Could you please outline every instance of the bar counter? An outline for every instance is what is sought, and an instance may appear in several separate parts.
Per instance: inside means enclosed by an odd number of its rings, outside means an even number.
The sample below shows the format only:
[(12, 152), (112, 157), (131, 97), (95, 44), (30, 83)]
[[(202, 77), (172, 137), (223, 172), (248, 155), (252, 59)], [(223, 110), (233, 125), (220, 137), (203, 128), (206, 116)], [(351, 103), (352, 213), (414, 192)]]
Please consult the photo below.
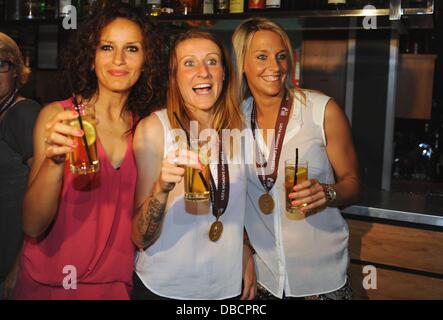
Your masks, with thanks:
[(443, 195), (437, 192), (424, 192), (420, 194), (408, 192), (393, 192), (365, 190), (363, 198), (358, 204), (342, 209), (343, 214), (349, 225), (350, 235), (349, 239), (350, 263), (349, 273), (355, 299), (443, 299)]
[(416, 224), (432, 227), (443, 230), (443, 194), (420, 194), (409, 192), (395, 192), (368, 190), (364, 190), (362, 199), (358, 204), (350, 206), (342, 210), (343, 214), (346, 218), (358, 218), (375, 220), (380, 221), (385, 220), (392, 223), (398, 222), (399, 225)]

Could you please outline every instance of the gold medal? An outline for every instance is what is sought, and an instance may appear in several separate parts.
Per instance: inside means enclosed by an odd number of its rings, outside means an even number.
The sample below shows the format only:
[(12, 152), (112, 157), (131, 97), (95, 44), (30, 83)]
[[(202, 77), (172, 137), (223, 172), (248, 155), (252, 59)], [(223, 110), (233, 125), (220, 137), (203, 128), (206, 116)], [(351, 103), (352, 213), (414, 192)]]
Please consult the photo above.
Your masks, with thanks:
[(216, 242), (221, 237), (223, 230), (223, 223), (217, 220), (212, 224), (210, 229), (209, 232), (209, 239), (214, 242)]
[(273, 212), (275, 204), (273, 199), (272, 196), (267, 193), (266, 193), (261, 196), (260, 197), (258, 202), (259, 204), (260, 210), (261, 210), (263, 214), (270, 214)]

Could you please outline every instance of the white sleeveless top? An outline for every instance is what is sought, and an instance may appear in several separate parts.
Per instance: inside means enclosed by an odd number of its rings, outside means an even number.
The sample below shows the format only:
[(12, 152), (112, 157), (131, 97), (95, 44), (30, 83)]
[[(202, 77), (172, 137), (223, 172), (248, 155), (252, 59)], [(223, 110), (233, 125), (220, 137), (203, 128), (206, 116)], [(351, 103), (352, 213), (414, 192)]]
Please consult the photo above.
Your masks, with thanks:
[[(228, 207), (220, 219), (224, 227), (221, 238), (216, 242), (209, 241), (208, 232), (215, 219), (211, 211), (210, 201), (205, 202), (203, 214), (192, 214), (186, 211), (189, 205), (185, 208), (184, 191), (183, 181), (175, 186), (169, 195), (166, 206), (166, 212), (160, 236), (154, 244), (145, 250), (138, 253), (136, 263), (136, 272), (146, 287), (156, 294), (167, 298), (196, 300), (205, 299), (225, 299), (237, 296), (241, 293), (244, 219), (247, 186), (245, 168), (244, 164), (236, 165), (229, 164), (230, 190)], [(155, 113), (162, 123), (164, 131), (164, 157), (174, 143), (172, 135), (168, 134), (171, 127), (167, 116), (166, 109)], [(217, 166), (211, 164), (210, 169), (217, 184)]]
[[(276, 296), (282, 297), (284, 291), (285, 295), (297, 297), (327, 293), (338, 289), (345, 285), (347, 278), (348, 254), (348, 226), (337, 208), (329, 207), (302, 220), (292, 220), (288, 218), (285, 208), (284, 161), (295, 158), (295, 148), (299, 147), (299, 161), (308, 161), (308, 174), (310, 179), (315, 178), (324, 183), (335, 184), (334, 174), (327, 156), (325, 148), (326, 143), (323, 125), (325, 109), (330, 97), (312, 91), (304, 90), (306, 97), (306, 106), (299, 101), (303, 99), (294, 99), (292, 114), (289, 121), (279, 162), (278, 177), (271, 193), (275, 201), (274, 213), (268, 215), (262, 214), (258, 206), (258, 199), (265, 191), (257, 176), (255, 164), (247, 166), (248, 182), (248, 191), (245, 224), (251, 242), (257, 253), (255, 257), (258, 282)], [(242, 102), (247, 124), (250, 128), (252, 97)], [(263, 152), (266, 157), (269, 153), (265, 146)], [(262, 141), (262, 135), (256, 135)]]

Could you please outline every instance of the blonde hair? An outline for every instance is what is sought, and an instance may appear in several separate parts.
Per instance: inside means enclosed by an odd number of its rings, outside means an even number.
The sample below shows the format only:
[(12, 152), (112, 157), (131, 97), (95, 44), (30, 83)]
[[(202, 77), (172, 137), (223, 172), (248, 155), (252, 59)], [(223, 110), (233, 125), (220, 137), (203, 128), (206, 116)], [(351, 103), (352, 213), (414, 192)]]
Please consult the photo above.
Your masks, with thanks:
[(288, 56), (288, 64), (289, 66), (285, 86), (288, 92), (292, 92), (295, 88), (303, 97), (304, 95), (300, 89), (295, 87), (292, 83), (294, 53), (291, 42), (287, 34), (280, 25), (266, 18), (257, 17), (253, 18), (247, 19), (238, 25), (233, 34), (232, 39), (233, 47), (235, 55), (236, 73), (236, 80), (239, 85), (237, 92), (239, 101), (243, 101), (250, 92), (247, 81), (244, 74), (244, 63), (247, 52), (250, 47), (254, 34), (259, 31), (270, 31), (279, 35), (284, 43)]
[(0, 32), (0, 57), (9, 61), (12, 63), (16, 74), (15, 79), (15, 84), (18, 89), (25, 84), (31, 72), (29, 68), (25, 66), (22, 54), (19, 48), (14, 40), (5, 34)]
[(230, 58), (228, 53), (222, 44), (212, 35), (208, 32), (194, 29), (186, 32), (178, 36), (173, 45), (170, 52), (169, 65), (169, 84), (167, 92), (167, 99), (166, 103), (168, 118), (172, 128), (181, 128), (173, 113), (176, 113), (182, 124), (188, 126), (191, 120), (193, 120), (187, 111), (181, 94), (179, 89), (176, 75), (178, 66), (176, 51), (179, 44), (184, 41), (190, 39), (204, 39), (214, 42), (219, 48), (222, 55), (222, 64), (225, 76), (224, 83), (221, 94), (215, 104), (214, 111), (211, 123), (211, 127), (219, 132), (223, 129), (243, 128), (243, 118), (237, 97), (235, 81), (235, 77)]

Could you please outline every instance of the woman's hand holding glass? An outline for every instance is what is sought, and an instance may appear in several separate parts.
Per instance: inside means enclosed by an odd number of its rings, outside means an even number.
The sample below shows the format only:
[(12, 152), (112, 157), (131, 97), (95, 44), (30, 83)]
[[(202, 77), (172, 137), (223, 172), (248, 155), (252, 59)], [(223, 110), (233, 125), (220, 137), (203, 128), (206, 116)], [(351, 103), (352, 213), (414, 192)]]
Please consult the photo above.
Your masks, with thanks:
[(309, 179), (293, 187), (293, 192), (288, 195), (291, 200), (293, 206), (298, 206), (304, 214), (311, 214), (320, 211), (326, 207), (327, 200), (326, 195), (322, 186), (317, 179)]
[(76, 129), (68, 125), (68, 121), (78, 118), (78, 112), (66, 110), (58, 113), (46, 124), (45, 129), (45, 156), (58, 164), (63, 163), (66, 159), (67, 154), (73, 151), (77, 146), (77, 142), (70, 137), (82, 137), (84, 133), (81, 129)]
[(162, 161), (162, 165), (160, 175), (158, 182), (160, 188), (163, 192), (168, 193), (174, 188), (176, 184), (181, 182), (185, 174), (185, 167), (190, 167), (202, 170), (203, 166), (200, 161), (197, 154), (195, 152), (184, 149), (178, 149), (169, 153), (168, 153), (166, 158)]

